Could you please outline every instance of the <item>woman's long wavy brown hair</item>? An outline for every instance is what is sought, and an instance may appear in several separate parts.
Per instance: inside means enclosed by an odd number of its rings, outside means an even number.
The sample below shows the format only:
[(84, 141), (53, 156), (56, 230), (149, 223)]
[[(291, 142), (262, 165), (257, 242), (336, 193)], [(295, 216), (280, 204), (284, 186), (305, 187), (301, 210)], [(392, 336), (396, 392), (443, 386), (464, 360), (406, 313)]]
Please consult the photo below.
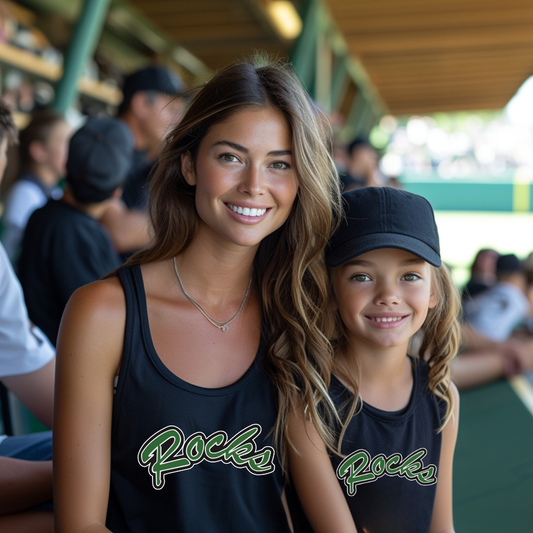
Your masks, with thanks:
[[(448, 267), (443, 264), (439, 267), (431, 267), (432, 277), (432, 289), (436, 296), (437, 301), (436, 306), (428, 310), (428, 314), (420, 331), (421, 335), (421, 341), (415, 349), (415, 343), (411, 344), (412, 348), (410, 355), (427, 361), (429, 369), (429, 389), (446, 404), (446, 411), (439, 432), (445, 427), (453, 413), (453, 397), (450, 389), (451, 375), (451, 361), (456, 356), (460, 346), (461, 334), (459, 319), (461, 304), (459, 292), (451, 277)], [(360, 367), (357, 358), (335, 357), (335, 371), (350, 387), (354, 393), (349, 403), (341, 408), (342, 426), (337, 443), (336, 450), (340, 455), (341, 443), (350, 420), (358, 411), (362, 405), (359, 395)], [(349, 342), (346, 333), (346, 328), (341, 319), (338, 311), (330, 311), (331, 322), (335, 323), (335, 334), (332, 342), (335, 354), (343, 354)]]
[(280, 111), (287, 120), (292, 136), (293, 161), (299, 181), (299, 190), (288, 219), (282, 227), (262, 241), (254, 260), (254, 274), (259, 292), (263, 319), (268, 327), (266, 369), (277, 391), (278, 415), (274, 430), (274, 437), (285, 467), (287, 444), (292, 445), (287, 429), (288, 418), (292, 411), (306, 405), (309, 416), (326, 443), (334, 445), (327, 423), (323, 423), (323, 413), (334, 413), (327, 392), (333, 361), (333, 351), (325, 333), (326, 319), (323, 311), (327, 305), (329, 286), (323, 251), (340, 212), (340, 196), (337, 173), (331, 155), (331, 134), (324, 120), (287, 64), (280, 61), (270, 62), (260, 55), (259, 61), (241, 61), (226, 67), (195, 93), (182, 120), (168, 135), (150, 182), (149, 208), (153, 235), (150, 245), (132, 256), (127, 264), (132, 265), (168, 259), (184, 251), (196, 234), (198, 217), (195, 205), (195, 187), (188, 185), (181, 172), (181, 157), (188, 152), (196, 159), (202, 140), (212, 126), (228, 119), (232, 114), (250, 107), (272, 107)]

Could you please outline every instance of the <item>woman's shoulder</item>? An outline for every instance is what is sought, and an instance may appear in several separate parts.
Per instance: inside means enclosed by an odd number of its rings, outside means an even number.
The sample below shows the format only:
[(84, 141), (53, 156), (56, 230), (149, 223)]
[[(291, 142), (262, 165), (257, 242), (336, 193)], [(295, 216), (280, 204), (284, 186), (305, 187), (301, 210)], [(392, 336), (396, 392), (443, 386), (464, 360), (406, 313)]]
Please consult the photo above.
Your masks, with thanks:
[(74, 292), (67, 304), (61, 325), (60, 336), (66, 328), (67, 332), (75, 331), (77, 335), (86, 335), (110, 339), (115, 338), (123, 338), (125, 324), (126, 310), (125, 297), (121, 282), (117, 276), (109, 278), (93, 282), (81, 287)]
[(117, 275), (114, 275), (105, 279), (95, 281), (81, 287), (74, 292), (71, 298), (73, 305), (84, 307), (91, 309), (97, 309), (101, 311), (109, 310), (110, 312), (117, 311), (125, 306), (124, 293), (121, 281)]

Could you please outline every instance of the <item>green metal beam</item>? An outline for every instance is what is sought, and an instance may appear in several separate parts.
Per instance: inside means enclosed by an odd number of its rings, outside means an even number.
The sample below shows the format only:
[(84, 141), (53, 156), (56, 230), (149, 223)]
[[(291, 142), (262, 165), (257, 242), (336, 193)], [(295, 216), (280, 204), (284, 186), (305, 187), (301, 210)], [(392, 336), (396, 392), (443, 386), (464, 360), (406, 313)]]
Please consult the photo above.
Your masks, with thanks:
[(56, 89), (56, 95), (53, 107), (59, 114), (65, 114), (73, 102), (77, 94), (77, 82), (87, 60), (93, 53), (104, 24), (106, 14), (111, 0), (85, 0), (85, 2), (66, 55), (63, 75)]
[(302, 2), (304, 5), (301, 15), (303, 22), (303, 28), (301, 33), (292, 49), (290, 56), (295, 71), (301, 82), (311, 95), (314, 83), (316, 64), (316, 56), (317, 44), (320, 27), (320, 22), (318, 14), (318, 7), (317, 0), (307, 0), (307, 2)]
[(378, 121), (378, 119), (375, 114), (372, 106), (369, 106), (368, 112), (367, 112), (359, 132), (364, 137), (368, 138), (373, 128)]
[(349, 77), (346, 65), (347, 57), (344, 55), (336, 57), (335, 62), (334, 60), (331, 88), (331, 94), (330, 101), (332, 110), (338, 110), (340, 107), (348, 86)]
[(342, 103), (350, 80), (357, 86), (357, 94), (348, 117), (342, 135), (343, 137), (352, 138), (359, 134), (368, 135), (372, 127), (380, 117), (389, 112), (387, 108), (359, 60), (351, 55), (343, 35), (338, 29), (331, 16), (324, 0), (308, 0), (300, 2), (300, 14), (304, 22), (302, 33), (294, 45), (291, 57), (295, 70), (301, 81), (315, 101), (327, 111), (338, 110)]
[(344, 127), (341, 133), (341, 139), (345, 142), (349, 142), (360, 134), (366, 119), (368, 113), (370, 109), (370, 105), (361, 91), (358, 91), (354, 98), (353, 102)]
[[(314, 80), (314, 92), (313, 96), (318, 105), (328, 113), (331, 109), (331, 94), (332, 72), (332, 54), (327, 33), (328, 28), (322, 23), (319, 27), (319, 32), (317, 36), (316, 53), (316, 64)], [(323, 20), (320, 13), (319, 14), (320, 20)]]

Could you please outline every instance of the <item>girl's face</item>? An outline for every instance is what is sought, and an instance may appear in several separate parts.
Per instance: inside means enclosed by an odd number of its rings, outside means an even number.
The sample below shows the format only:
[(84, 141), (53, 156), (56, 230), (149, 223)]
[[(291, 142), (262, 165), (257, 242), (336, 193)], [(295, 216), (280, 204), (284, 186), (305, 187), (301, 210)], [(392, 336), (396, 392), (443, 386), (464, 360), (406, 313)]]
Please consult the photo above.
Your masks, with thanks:
[(218, 243), (248, 247), (257, 247), (262, 239), (276, 230), (287, 220), (298, 191), (298, 179), (293, 166), (292, 145), (292, 136), (286, 120), (278, 110), (268, 107), (264, 108), (250, 108), (236, 112), (226, 120), (212, 127), (202, 141), (195, 162), (189, 154), (182, 157), (182, 171), (188, 183), (196, 186), (196, 208), (200, 219), (199, 232), (214, 236)]
[(399, 249), (385, 248), (365, 253), (351, 261), (333, 269), (333, 279), (335, 304), (347, 329), (347, 335), (351, 345), (356, 348), (365, 346), (382, 348), (407, 347), (410, 338), (423, 325), (429, 309), (436, 305), (436, 299), (431, 286), (431, 266), (416, 255)]

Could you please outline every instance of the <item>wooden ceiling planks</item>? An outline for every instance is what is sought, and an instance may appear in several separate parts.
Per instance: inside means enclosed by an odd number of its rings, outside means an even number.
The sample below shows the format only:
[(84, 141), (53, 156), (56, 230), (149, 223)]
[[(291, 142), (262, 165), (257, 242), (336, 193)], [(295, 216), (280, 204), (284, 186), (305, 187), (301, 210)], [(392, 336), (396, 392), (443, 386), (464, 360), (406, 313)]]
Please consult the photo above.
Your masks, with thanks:
[(291, 46), (285, 41), (277, 36), (271, 25), (264, 16), (261, 4), (258, 0), (129, 0), (129, 3), (156, 25), (169, 37), (178, 42), (213, 70), (219, 69), (236, 59), (247, 55), (256, 50), (263, 50), (274, 55), (287, 56)]
[(528, 0), (409, 0), (324, 0), (346, 41), (351, 53), (361, 61), (373, 83), (393, 114), (414, 114), (471, 109), (495, 109), (504, 107), (527, 77), (533, 73), (533, 3)]
[[(391, 0), (322, 0), (328, 8), (352, 55), (360, 61), (392, 114), (414, 114), (471, 109), (497, 109), (503, 107), (529, 75), (533, 74), (533, 3), (528, 0)], [(215, 71), (237, 58), (259, 49), (276, 55), (288, 56), (291, 44), (278, 37), (262, 12), (263, 0), (129, 0), (129, 2), (171, 38), (177, 41)]]

